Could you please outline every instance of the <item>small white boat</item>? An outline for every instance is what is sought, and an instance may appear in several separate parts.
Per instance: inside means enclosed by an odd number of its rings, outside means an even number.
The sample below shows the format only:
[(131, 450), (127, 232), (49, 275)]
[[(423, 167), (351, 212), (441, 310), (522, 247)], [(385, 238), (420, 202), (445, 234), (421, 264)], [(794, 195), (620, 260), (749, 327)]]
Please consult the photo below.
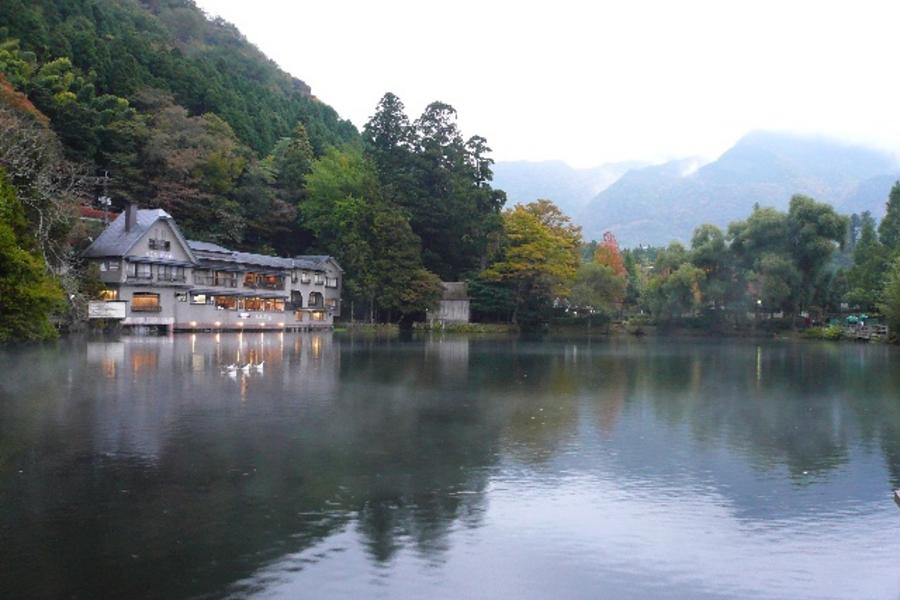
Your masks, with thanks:
[(259, 363), (254, 365), (253, 366), (257, 372), (263, 372), (264, 366), (264, 362), (266, 361), (263, 361)]
[(247, 364), (241, 367), (240, 366), (240, 370), (246, 373), (247, 371), (248, 373), (251, 367), (251, 363), (248, 362)]

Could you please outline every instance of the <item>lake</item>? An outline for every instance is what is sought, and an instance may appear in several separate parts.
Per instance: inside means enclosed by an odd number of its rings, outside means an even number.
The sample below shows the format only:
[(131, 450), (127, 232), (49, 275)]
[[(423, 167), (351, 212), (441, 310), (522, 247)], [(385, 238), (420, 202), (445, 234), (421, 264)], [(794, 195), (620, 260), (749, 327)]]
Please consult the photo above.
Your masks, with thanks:
[[(900, 599), (900, 512), (890, 495), (900, 484), (900, 349), (880, 345), (728, 340), (535, 340), (447, 336), (405, 340), (332, 334), (250, 333), (131, 337), (101, 341), (70, 339), (55, 344), (0, 351), (5, 370), (0, 392), (0, 598), (455, 598)], [(262, 370), (223, 374), (225, 364), (265, 361)]]

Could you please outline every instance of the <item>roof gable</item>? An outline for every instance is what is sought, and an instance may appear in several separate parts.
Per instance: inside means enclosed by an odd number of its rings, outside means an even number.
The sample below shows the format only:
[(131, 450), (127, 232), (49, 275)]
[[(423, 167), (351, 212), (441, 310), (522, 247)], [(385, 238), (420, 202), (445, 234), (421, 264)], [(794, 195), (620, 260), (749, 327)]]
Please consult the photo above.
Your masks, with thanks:
[(151, 229), (159, 220), (164, 220), (192, 262), (197, 262), (192, 250), (172, 218), (164, 209), (142, 209), (136, 211), (136, 222), (129, 232), (125, 229), (126, 213), (122, 212), (97, 238), (84, 252), (82, 256), (90, 258), (113, 257), (125, 257), (134, 247)]

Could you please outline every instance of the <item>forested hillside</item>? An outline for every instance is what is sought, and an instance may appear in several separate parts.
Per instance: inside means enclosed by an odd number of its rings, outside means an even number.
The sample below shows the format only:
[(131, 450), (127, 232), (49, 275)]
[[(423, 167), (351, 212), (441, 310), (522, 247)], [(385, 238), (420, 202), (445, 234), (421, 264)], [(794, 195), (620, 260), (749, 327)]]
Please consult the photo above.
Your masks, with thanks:
[(108, 195), (116, 209), (129, 202), (170, 211), (187, 235), (237, 248), (292, 256), (301, 252), (333, 254), (345, 268), (346, 305), (359, 315), (394, 320), (426, 309), (440, 292), (439, 279), (459, 279), (481, 271), (502, 247), (500, 210), (506, 197), (493, 187), (488, 142), (479, 136), (464, 138), (456, 125), (456, 113), (452, 106), (434, 101), (416, 121), (408, 118), (399, 99), (387, 93), (362, 134), (311, 94), (309, 86), (281, 71), (228, 23), (207, 17), (189, 0), (11, 0), (0, 4), (0, 163), (28, 219), (35, 243), (31, 248), (57, 277), (73, 303), (90, 295), (89, 277), (79, 265), (78, 254), (92, 235), (75, 216), (77, 207)]

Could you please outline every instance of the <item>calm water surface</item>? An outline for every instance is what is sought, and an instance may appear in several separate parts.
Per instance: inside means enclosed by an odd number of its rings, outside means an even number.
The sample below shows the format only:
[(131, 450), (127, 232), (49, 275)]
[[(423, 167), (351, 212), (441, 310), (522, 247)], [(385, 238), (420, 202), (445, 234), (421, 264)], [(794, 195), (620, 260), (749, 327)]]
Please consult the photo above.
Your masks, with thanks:
[[(338, 335), (269, 333), (67, 342), (0, 353), (5, 372), (0, 380), (0, 598), (621, 598), (900, 599), (900, 509), (891, 501), (891, 489), (900, 487), (900, 349), (874, 345), (684, 341), (532, 341), (451, 337), (404, 341), (351, 338)], [(231, 376), (221, 373), (223, 364), (265, 360), (263, 371)]]

